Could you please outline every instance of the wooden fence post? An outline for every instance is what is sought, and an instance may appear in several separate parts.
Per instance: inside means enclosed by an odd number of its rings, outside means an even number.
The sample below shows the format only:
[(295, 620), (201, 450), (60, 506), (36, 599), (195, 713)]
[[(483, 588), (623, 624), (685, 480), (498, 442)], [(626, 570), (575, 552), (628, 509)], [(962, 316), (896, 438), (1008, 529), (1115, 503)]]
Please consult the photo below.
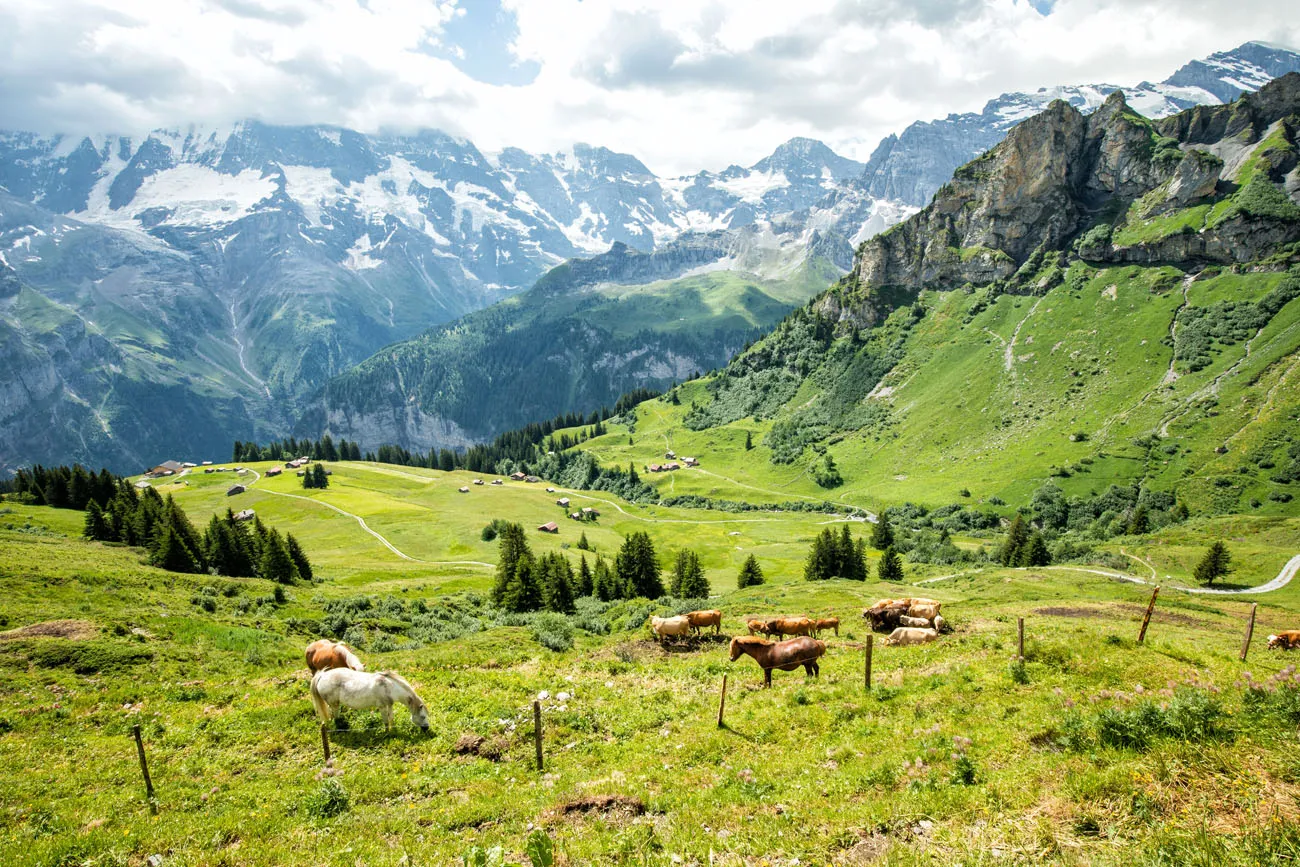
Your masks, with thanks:
[(727, 675), (724, 673), (718, 714), (717, 725), (720, 729), (724, 727), (724, 715), (727, 684)]
[(874, 635), (868, 634), (864, 650), (864, 689), (869, 692), (871, 688), (872, 661), (873, 653), (873, 645)]
[(320, 730), (321, 739), (323, 748), (324, 760), (327, 766), (329, 765), (331, 758), (328, 730), (329, 732), (329, 723), (322, 723)]
[(1240, 661), (1245, 662), (1252, 639), (1257, 610), (1257, 603), (1252, 603), (1252, 607), (1243, 643), (1240, 654)]
[(540, 701), (535, 700), (533, 703), (534, 721), (534, 731), (535, 749), (537, 770), (541, 772), (543, 768), (542, 727)]
[(157, 808), (154, 789), (148, 769), (141, 733), (141, 728), (139, 724), (134, 724), (132, 729), (142, 773), (146, 787), (146, 792), (152, 814), (157, 814)]
[(1154, 608), (1160, 587), (1156, 586), (1153, 591), (1147, 608), (1144, 616), (1137, 641), (1138, 646), (1143, 644), (1147, 630)]
[(1024, 645), (1024, 618), (1020, 617), (1018, 620), (1018, 661), (1024, 662), (1025, 658)]

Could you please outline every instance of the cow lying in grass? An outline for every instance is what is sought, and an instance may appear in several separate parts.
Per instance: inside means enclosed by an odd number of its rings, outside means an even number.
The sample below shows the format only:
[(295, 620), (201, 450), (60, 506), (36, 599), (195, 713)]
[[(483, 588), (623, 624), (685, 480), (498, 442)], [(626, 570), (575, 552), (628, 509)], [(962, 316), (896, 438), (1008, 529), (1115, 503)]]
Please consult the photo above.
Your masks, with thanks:
[(885, 639), (885, 643), (894, 646), (908, 646), (931, 642), (938, 638), (938, 631), (934, 629), (928, 629), (909, 627), (898, 627)]
[(1271, 649), (1277, 649), (1288, 650), (1300, 647), (1300, 630), (1288, 630), (1277, 634), (1268, 636), (1268, 647)]
[(803, 665), (807, 676), (819, 677), (820, 668), (817, 661), (826, 651), (826, 643), (806, 636), (780, 642), (773, 642), (753, 636), (739, 636), (732, 639), (730, 646), (730, 660), (734, 662), (743, 654), (749, 655), (764, 669), (764, 687), (770, 689), (773, 668), (790, 672)]
[(687, 636), (690, 630), (690, 622), (685, 614), (673, 617), (663, 618), (656, 616), (650, 616), (650, 625), (657, 641), (661, 643), (667, 638), (673, 638)]

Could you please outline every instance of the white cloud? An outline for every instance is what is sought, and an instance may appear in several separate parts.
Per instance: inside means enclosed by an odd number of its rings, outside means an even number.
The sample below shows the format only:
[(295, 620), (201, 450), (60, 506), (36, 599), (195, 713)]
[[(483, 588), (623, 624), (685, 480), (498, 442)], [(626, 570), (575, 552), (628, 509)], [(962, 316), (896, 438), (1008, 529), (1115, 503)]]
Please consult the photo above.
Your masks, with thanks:
[(189, 123), (223, 124), (250, 117), (273, 123), (329, 123), (361, 129), (435, 127), (470, 138), (487, 151), (513, 144), (532, 151), (557, 150), (582, 140), (635, 154), (657, 172), (684, 172), (754, 161), (794, 134), (820, 138), (847, 155), (864, 160), (881, 137), (914, 121), (972, 109), (1001, 92), (1062, 83), (1108, 82), (1122, 85), (1165, 78), (1185, 61), (1256, 38), (1300, 46), (1300, 30), (1289, 0), (1060, 0), (1046, 17), (1024, 0), (729, 0), (648, 3), (631, 0), (503, 0), (518, 21), (505, 46), (520, 63), (539, 62), (537, 77), (523, 86), (488, 85), (462, 72), (463, 47), (445, 40), (444, 27), (457, 11), (451, 0), (65, 0), (51, 4), (0, 0), (0, 27), (8, 46), (0, 58), (2, 125), (45, 132), (130, 132)]

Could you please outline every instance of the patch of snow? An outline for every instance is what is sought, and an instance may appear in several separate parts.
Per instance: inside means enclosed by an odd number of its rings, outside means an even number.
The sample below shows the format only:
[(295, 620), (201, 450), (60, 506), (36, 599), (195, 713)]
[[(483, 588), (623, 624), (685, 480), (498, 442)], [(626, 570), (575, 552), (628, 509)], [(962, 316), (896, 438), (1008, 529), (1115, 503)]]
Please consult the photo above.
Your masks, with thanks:
[(765, 194), (774, 190), (791, 186), (790, 182), (782, 170), (767, 172), (751, 171), (744, 175), (728, 179), (718, 179), (713, 182), (713, 186), (726, 191), (748, 203), (761, 204)]
[(113, 172), (106, 174), (96, 185), (86, 211), (73, 215), (110, 224), (136, 228), (136, 215), (150, 208), (164, 208), (172, 211), (166, 220), (167, 224), (193, 226), (221, 226), (242, 218), (251, 213), (255, 205), (275, 193), (277, 185), (272, 177), (263, 177), (259, 170), (247, 169), (235, 175), (222, 174), (208, 167), (191, 163), (183, 163), (175, 167), (159, 172), (146, 178), (129, 205), (115, 212), (108, 207), (107, 194)]

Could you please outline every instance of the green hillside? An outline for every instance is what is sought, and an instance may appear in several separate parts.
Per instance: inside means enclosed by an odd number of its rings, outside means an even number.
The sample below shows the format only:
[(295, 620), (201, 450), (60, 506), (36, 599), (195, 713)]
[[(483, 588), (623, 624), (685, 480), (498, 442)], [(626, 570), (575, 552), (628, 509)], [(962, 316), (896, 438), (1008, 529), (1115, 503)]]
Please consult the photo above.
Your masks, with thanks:
[(660, 388), (719, 366), (843, 273), (817, 256), (784, 266), (779, 277), (760, 277), (742, 270), (708, 270), (664, 280), (643, 272), (646, 255), (614, 251), (603, 256), (557, 267), (529, 291), (413, 339), (389, 347), (329, 383), (296, 426), (297, 434), (316, 438), (323, 432), (372, 445), (392, 443), (415, 450), (463, 447), (537, 420), (572, 411), (586, 413), (614, 403), (620, 395), (638, 388)]
[[(269, 581), (165, 573), (142, 564), (143, 551), (81, 541), (79, 513), (0, 502), (0, 590), (7, 600), (0, 629), (0, 799), (0, 860), (7, 864), (134, 864), (156, 853), (176, 863), (455, 863), (475, 847), (502, 846), (508, 863), (525, 863), (525, 842), (540, 827), (569, 864), (759, 863), (858, 863), (871, 852), (892, 864), (918, 863), (938, 852), (960, 861), (980, 860), (993, 844), (1018, 860), (1055, 863), (1183, 863), (1194, 854), (1225, 864), (1283, 863), (1296, 852), (1295, 688), (1243, 689), (1238, 659), (1246, 602), (1261, 602), (1249, 670), (1266, 684), (1288, 661), (1262, 650), (1262, 637), (1300, 618), (1300, 581), (1260, 596), (1190, 597), (1166, 586), (1144, 647), (1133, 644), (1148, 588), (1107, 578), (1088, 567), (958, 571), (910, 565), (905, 584), (798, 581), (797, 565), (825, 515), (772, 513), (736, 515), (605, 501), (588, 539), (606, 553), (632, 528), (650, 531), (666, 566), (677, 544), (700, 551), (729, 635), (750, 615), (803, 612), (842, 618), (816, 681), (778, 671), (770, 693), (750, 660), (728, 663), (724, 644), (707, 641), (666, 652), (647, 640), (645, 614), (674, 610), (671, 599), (582, 606), (572, 650), (555, 653), (534, 640), (530, 616), (504, 615), (483, 604), (491, 569), (452, 561), (497, 559), (477, 530), (494, 516), (533, 522), (556, 517), (555, 495), (525, 483), (475, 486), (462, 474), (340, 462), (324, 491), (302, 491), (295, 478), (260, 479), (243, 495), (224, 497), (231, 474), (190, 473), (168, 486), (196, 522), (232, 503), (299, 537), (316, 564), (317, 584), (289, 586), (281, 603)], [(431, 732), (419, 735), (401, 708), (389, 736), (375, 712), (352, 712), (349, 730), (332, 735), (337, 777), (323, 779), (318, 727), (311, 713), (301, 647), (349, 621), (349, 636), (372, 671), (390, 667), (408, 677), (429, 705)], [(1244, 586), (1269, 580), (1295, 552), (1297, 519), (1244, 517), (1188, 521), (1125, 549), (1177, 583), (1209, 538), (1229, 539)], [(862, 691), (862, 607), (880, 597), (923, 594), (941, 600), (955, 632), (924, 648), (875, 647), (872, 692)], [(770, 583), (738, 592), (730, 581), (740, 547), (758, 553)], [(158, 801), (157, 817), (146, 805), (129, 728), (141, 724)], [(532, 768), (531, 700), (544, 690), (546, 770)], [(563, 520), (558, 538), (529, 531), (531, 547), (576, 556), (577, 525)], [(500, 760), (456, 754), (466, 734), (485, 738)], [(1016, 617), (1027, 618), (1027, 662), (1013, 666)], [(356, 515), (412, 560), (405, 560), (329, 505)], [(725, 730), (715, 726), (722, 675), (729, 676)], [(645, 815), (601, 806), (606, 795), (624, 798)], [(962, 545), (995, 544), (996, 530), (959, 538)]]

